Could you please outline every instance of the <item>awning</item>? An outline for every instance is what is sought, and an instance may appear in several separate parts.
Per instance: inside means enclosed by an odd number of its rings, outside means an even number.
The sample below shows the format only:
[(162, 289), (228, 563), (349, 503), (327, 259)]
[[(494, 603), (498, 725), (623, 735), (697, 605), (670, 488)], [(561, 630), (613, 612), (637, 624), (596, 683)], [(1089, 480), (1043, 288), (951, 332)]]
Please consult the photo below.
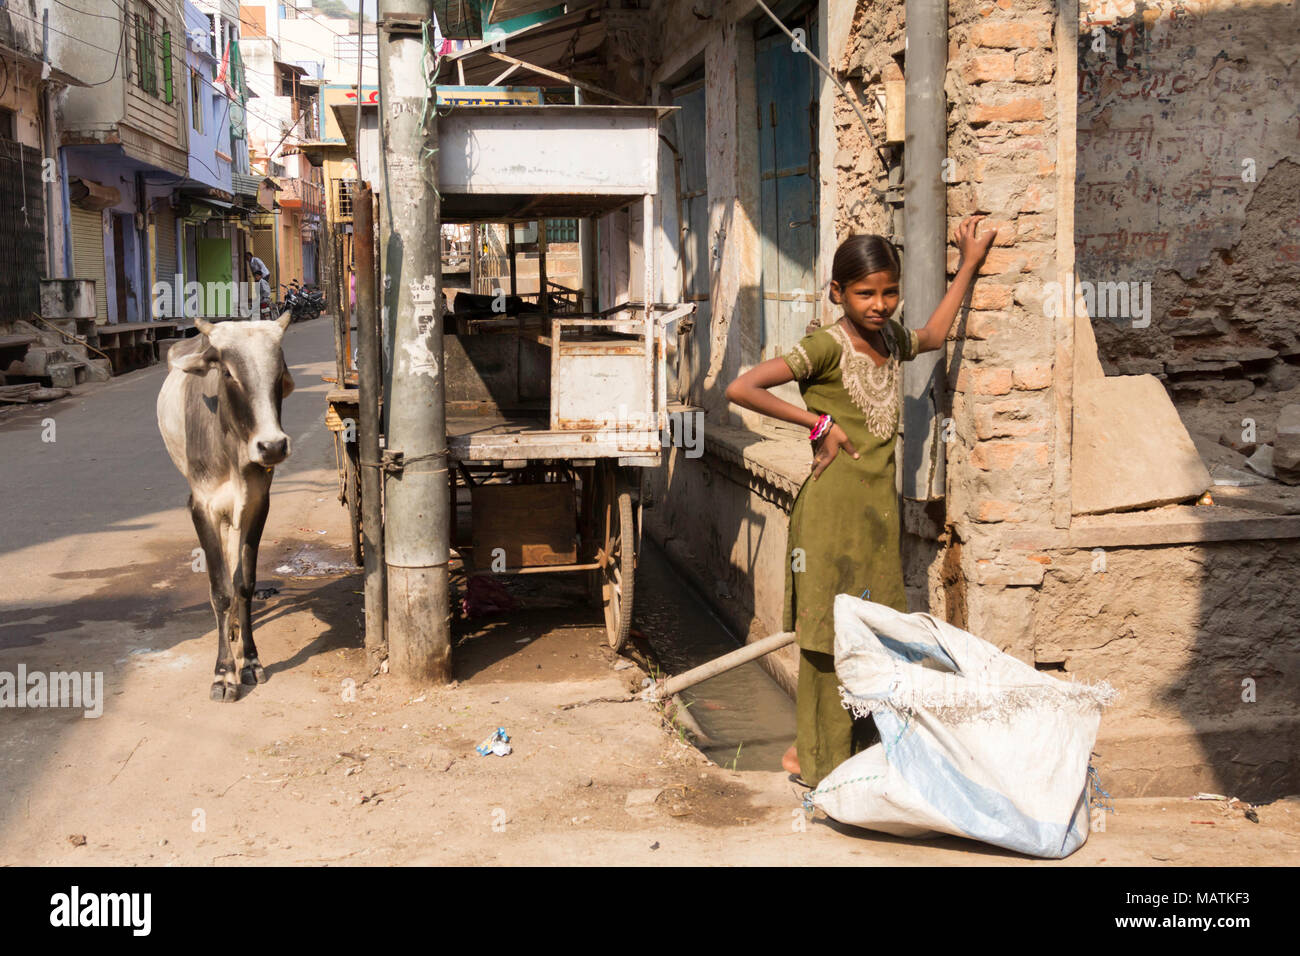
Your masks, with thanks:
[(81, 178), (72, 178), (69, 182), (69, 200), (71, 204), (90, 211), (99, 211), (117, 205), (121, 200), (120, 191), (113, 187), (104, 186), (96, 182)]
[[(506, 51), (511, 58), (550, 70), (567, 73), (585, 66), (604, 72), (603, 46), (606, 34), (601, 8), (586, 5), (565, 15), (523, 28), (507, 35)], [(445, 56), (444, 74), (459, 78), (458, 71), (463, 64), (465, 85), (486, 85), (498, 77), (509, 64), (492, 57), (492, 41), (486, 40)], [(561, 85), (554, 78), (535, 73), (525, 65), (509, 76), (511, 84), (548, 86)]]

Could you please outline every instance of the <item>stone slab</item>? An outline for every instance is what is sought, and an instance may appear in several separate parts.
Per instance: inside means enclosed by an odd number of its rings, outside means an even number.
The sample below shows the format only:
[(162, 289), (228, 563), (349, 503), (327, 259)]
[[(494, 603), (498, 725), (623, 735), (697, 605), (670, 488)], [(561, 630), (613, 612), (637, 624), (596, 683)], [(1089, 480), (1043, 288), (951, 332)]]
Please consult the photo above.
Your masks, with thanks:
[(1073, 513), (1077, 515), (1141, 509), (1195, 499), (1212, 486), (1212, 480), (1163, 385), (1151, 375), (1096, 378), (1076, 382), (1071, 477)]

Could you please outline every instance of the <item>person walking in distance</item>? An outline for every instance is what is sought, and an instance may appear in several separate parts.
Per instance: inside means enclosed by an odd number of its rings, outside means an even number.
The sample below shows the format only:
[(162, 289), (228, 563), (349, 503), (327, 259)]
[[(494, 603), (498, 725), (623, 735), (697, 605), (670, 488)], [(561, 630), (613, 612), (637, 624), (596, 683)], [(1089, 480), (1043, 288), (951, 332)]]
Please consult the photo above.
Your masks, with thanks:
[(245, 261), (253, 284), (257, 292), (257, 298), (259, 305), (257, 312), (258, 317), (263, 320), (269, 320), (271, 316), (272, 306), (270, 285), (267, 279), (269, 271), (263, 260), (256, 256), (250, 251), (245, 251)]

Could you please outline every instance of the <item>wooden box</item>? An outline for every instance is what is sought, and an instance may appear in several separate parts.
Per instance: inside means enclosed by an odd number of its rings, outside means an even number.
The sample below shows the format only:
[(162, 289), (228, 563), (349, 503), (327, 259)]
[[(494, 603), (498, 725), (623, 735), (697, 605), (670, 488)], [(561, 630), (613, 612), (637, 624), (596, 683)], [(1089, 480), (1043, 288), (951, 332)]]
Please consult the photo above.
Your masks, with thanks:
[(471, 495), (473, 563), (477, 571), (516, 571), (520, 568), (577, 563), (575, 487), (573, 481), (539, 484), (486, 484), (474, 486)]

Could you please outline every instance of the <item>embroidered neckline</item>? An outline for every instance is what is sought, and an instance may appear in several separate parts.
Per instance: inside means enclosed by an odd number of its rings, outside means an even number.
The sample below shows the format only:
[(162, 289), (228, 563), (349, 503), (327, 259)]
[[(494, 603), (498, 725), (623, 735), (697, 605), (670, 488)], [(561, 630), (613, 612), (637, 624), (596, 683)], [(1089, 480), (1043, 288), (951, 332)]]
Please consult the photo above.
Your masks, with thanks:
[(889, 354), (884, 365), (877, 366), (871, 356), (858, 352), (840, 324), (836, 323), (826, 329), (841, 346), (842, 353), (840, 363), (842, 381), (853, 404), (863, 413), (867, 430), (884, 441), (896, 435), (900, 408), (897, 349), (886, 326), (884, 333)]

